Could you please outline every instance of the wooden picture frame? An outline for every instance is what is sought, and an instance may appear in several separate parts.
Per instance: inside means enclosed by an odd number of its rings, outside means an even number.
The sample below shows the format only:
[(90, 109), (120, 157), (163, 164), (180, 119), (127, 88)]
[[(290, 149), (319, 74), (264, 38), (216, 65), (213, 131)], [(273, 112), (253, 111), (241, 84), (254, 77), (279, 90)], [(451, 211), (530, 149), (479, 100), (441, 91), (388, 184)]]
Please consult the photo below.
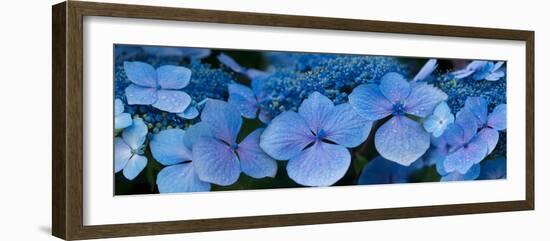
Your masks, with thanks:
[[(68, 240), (179, 233), (302, 225), (349, 222), (435, 216), (529, 210), (534, 210), (534, 42), (534, 31), (452, 26), (316, 17), (205, 10), (71, 1), (67, 1), (53, 6), (52, 24), (53, 28), (52, 52), (53, 109), (52, 162), (52, 232), (54, 236)], [(83, 20), (84, 16), (98, 16), (217, 23), (322, 29), (457, 37), (524, 41), (526, 61), (526, 152), (525, 199), (516, 201), (394, 208), (260, 216), (123, 224), (88, 226), (83, 224), (83, 87)]]

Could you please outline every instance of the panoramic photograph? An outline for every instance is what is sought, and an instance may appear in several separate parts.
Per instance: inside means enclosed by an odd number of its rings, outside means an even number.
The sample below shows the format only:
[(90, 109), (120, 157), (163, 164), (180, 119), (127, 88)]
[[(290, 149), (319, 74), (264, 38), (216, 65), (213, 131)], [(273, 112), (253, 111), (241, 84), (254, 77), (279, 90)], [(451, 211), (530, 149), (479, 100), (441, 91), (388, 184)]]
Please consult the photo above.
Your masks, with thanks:
[(506, 178), (506, 62), (498, 60), (458, 59), (364, 55), (335, 53), (314, 53), (261, 50), (246, 50), (114, 44), (113, 178), (116, 195), (152, 194), (289, 188), (485, 180)]

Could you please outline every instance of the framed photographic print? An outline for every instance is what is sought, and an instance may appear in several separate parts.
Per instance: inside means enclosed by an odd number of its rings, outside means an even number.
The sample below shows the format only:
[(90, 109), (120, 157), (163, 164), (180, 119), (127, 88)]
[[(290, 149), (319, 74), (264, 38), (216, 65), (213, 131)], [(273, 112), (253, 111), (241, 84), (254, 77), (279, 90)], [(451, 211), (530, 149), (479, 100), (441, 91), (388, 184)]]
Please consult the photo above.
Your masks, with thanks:
[(67, 240), (329, 223), (526, 210), (534, 210), (534, 32), (529, 31), (235, 12), (69, 1), (53, 5), (53, 235)]

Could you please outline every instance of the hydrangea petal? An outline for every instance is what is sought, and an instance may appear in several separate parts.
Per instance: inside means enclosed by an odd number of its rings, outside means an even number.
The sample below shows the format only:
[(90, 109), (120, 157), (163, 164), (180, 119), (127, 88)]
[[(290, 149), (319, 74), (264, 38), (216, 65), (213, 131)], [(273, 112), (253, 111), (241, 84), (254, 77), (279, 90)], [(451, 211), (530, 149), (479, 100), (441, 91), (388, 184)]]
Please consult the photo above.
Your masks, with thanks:
[(265, 83), (265, 77), (266, 79), (269, 75), (270, 74), (265, 72), (253, 69), (248, 69), (247, 74), (251, 79), (251, 86), (253, 91), (257, 97), (261, 97)]
[(155, 69), (150, 65), (146, 63), (140, 62), (130, 62), (126, 61), (123, 65), (124, 65), (124, 70), (129, 80), (133, 83), (140, 86), (145, 87), (153, 87), (153, 88), (157, 86), (157, 73)]
[(351, 105), (347, 103), (335, 106), (333, 110), (326, 120), (323, 129), (326, 134), (326, 139), (330, 140), (340, 145), (350, 148), (356, 147), (365, 141), (369, 135), (372, 125), (372, 121), (367, 120), (357, 114)]
[(345, 175), (350, 165), (351, 157), (346, 147), (327, 143), (320, 141), (316, 141), (311, 147), (306, 149), (294, 158), (290, 159), (287, 165), (287, 171), (290, 178), (299, 184), (307, 186), (329, 186), (334, 184)]
[(447, 143), (452, 146), (458, 146), (462, 145), (466, 143), (466, 141), (464, 138), (464, 131), (462, 127), (460, 125), (456, 124), (450, 124), (442, 135)]
[(378, 156), (369, 162), (364, 167), (358, 180), (358, 185), (380, 184), (403, 183), (407, 183), (408, 179), (409, 171), (407, 167), (403, 166), (391, 161), (387, 160), (382, 157)]
[(496, 81), (505, 76), (505, 72), (503, 71), (497, 71), (495, 72), (494, 72), (486, 76), (485, 79), (489, 81)]
[(176, 113), (181, 113), (190, 105), (191, 101), (191, 97), (186, 93), (182, 91), (168, 90), (158, 90), (158, 98), (156, 102), (152, 106), (156, 108), (167, 112)]
[(124, 130), (122, 133), (122, 137), (124, 141), (129, 147), (133, 149), (137, 149), (141, 147), (145, 141), (146, 136), (148, 132), (148, 128), (147, 127), (141, 118), (135, 118), (132, 125)]
[(411, 91), (409, 95), (404, 102), (405, 111), (409, 114), (424, 118), (433, 113), (434, 108), (441, 102), (447, 100), (447, 94), (432, 85), (430, 85), (425, 82), (418, 82), (411, 85)]
[(202, 112), (201, 116), (201, 120), (209, 125), (212, 130), (212, 133), (218, 138), (230, 144), (235, 143), (237, 136), (242, 124), (242, 119), (240, 113), (235, 106), (223, 101), (219, 100), (212, 99), (208, 99)]
[(499, 135), (498, 131), (495, 130), (491, 128), (483, 128), (478, 134), (478, 138), (480, 138), (486, 142), (487, 146), (487, 151), (486, 155), (488, 155), (493, 151), (497, 144), (498, 143)]
[(115, 99), (114, 104), (114, 114), (115, 116), (123, 113), (124, 111), (124, 106), (123, 102), (119, 99)]
[(261, 133), (265, 130), (261, 128), (257, 129), (247, 136), (238, 146), (237, 151), (240, 161), (242, 171), (249, 176), (255, 178), (274, 177), (277, 172), (277, 162), (273, 159), (262, 150), (259, 145)]
[(390, 72), (392, 73), (385, 74), (381, 79), (379, 87), (383, 95), (394, 104), (399, 103), (408, 97), (411, 91), (411, 87), (407, 80), (400, 74), (394, 72)]
[(160, 193), (169, 193), (192, 192), (199, 192), (210, 191), (211, 185), (207, 182), (200, 180), (197, 175), (191, 162), (170, 166), (164, 168), (158, 173), (156, 183)]
[(168, 129), (160, 132), (154, 135), (149, 143), (150, 150), (154, 158), (159, 162), (164, 165), (171, 165), (175, 164), (192, 159), (191, 150), (187, 148), (184, 144), (185, 135), (185, 131), (180, 129)]
[(478, 163), (482, 161), (485, 157), (487, 152), (487, 145), (485, 141), (480, 138), (476, 138), (466, 146), (463, 147), (454, 152), (449, 154), (446, 158), (443, 164), (444, 164), (445, 171), (449, 173), (457, 171), (461, 173), (461, 174), (465, 174), (473, 165)]
[(230, 95), (239, 95), (246, 99), (254, 99), (255, 101), (255, 94), (252, 89), (246, 86), (240, 84), (234, 83), (230, 84), (228, 84), (228, 91)]
[(481, 173), (479, 177), (480, 180), (506, 179), (506, 165), (507, 167), (506, 159), (503, 157), (497, 157), (496, 159), (490, 160), (486, 160), (481, 163)]
[(395, 116), (381, 126), (377, 131), (375, 137), (375, 146), (379, 153), (385, 158), (405, 166), (408, 166), (422, 156), (428, 149), (430, 145), (430, 134), (425, 131), (420, 124), (404, 116)]
[(146, 87), (142, 87), (134, 84), (130, 84), (125, 90), (125, 94), (129, 105), (150, 105), (154, 103), (157, 99), (157, 92), (156, 88)]
[(487, 122), (488, 110), (488, 106), (487, 102), (484, 98), (480, 97), (468, 97), (465, 102), (465, 107), (477, 118), (476, 122), (479, 128), (486, 124)]
[(123, 170), (123, 174), (128, 180), (132, 180), (144, 169), (147, 164), (147, 158), (143, 156), (135, 154), (128, 160), (128, 162), (126, 166), (125, 166)]
[(199, 122), (191, 126), (186, 130), (185, 137), (183, 140), (183, 143), (187, 149), (192, 150), (192, 148), (193, 144), (199, 140), (199, 139), (213, 137), (212, 131), (207, 124), (203, 122)]
[(438, 59), (429, 59), (419, 71), (415, 76), (412, 81), (415, 82), (417, 81), (421, 81), (425, 79), (432, 74), (434, 70), (438, 67), (437, 60)]
[(189, 105), (182, 113), (179, 113), (176, 115), (182, 118), (191, 120), (192, 119), (196, 118), (199, 114), (199, 113), (198, 109), (194, 106)]
[(463, 131), (463, 143), (466, 143), (470, 141), (474, 136), (477, 132), (478, 127), (476, 123), (477, 123), (477, 119), (476, 118), (472, 113), (472, 112), (465, 108), (463, 109), (462, 109), (456, 114), (456, 118), (455, 123), (462, 127)]
[(333, 102), (325, 96), (316, 91), (311, 93), (308, 98), (303, 101), (299, 108), (298, 113), (305, 119), (308, 124), (310, 128), (314, 133), (318, 133), (325, 123), (330, 116), (334, 107)]
[(309, 144), (313, 141), (315, 137), (312, 134), (305, 120), (295, 112), (291, 111), (287, 111), (282, 113), (273, 119), (261, 135), (260, 140), (260, 147), (270, 156), (278, 160), (287, 160), (297, 155)]
[(230, 56), (223, 53), (222, 53), (217, 56), (218, 61), (230, 68), (232, 70), (238, 73), (242, 73), (247, 69), (240, 65), (231, 57)]
[(479, 176), (480, 172), (480, 165), (478, 164), (474, 164), (464, 175), (459, 172), (457, 172), (449, 173), (441, 177), (441, 181), (459, 181), (470, 180), (474, 180)]
[(491, 73), (492, 70), (494, 65), (492, 62), (484, 61), (482, 61), (486, 63), (480, 67), (472, 76), (472, 79), (477, 80), (482, 80)]
[(461, 79), (465, 78), (469, 76), (475, 72), (474, 70), (464, 69), (463, 70), (459, 70), (451, 73), (456, 79)]
[(122, 138), (118, 137), (114, 139), (114, 169), (115, 173), (121, 171), (126, 165), (128, 161), (132, 155), (131, 148), (124, 142)]
[(506, 129), (507, 121), (507, 114), (506, 109), (507, 105), (505, 104), (500, 104), (494, 108), (491, 114), (489, 115), (488, 120), (488, 126), (500, 131)]
[(233, 184), (238, 180), (240, 173), (239, 161), (238, 161), (237, 157), (233, 151), (229, 146), (222, 142), (213, 138), (202, 138), (195, 143), (192, 148), (193, 163), (197, 174), (201, 180), (219, 185), (225, 186)]
[(499, 61), (495, 63), (492, 70), (490, 71), (494, 72), (498, 70), (504, 65), (504, 61)]
[(158, 84), (164, 89), (170, 89), (174, 90), (177, 89), (181, 89), (185, 87), (189, 84), (191, 77), (191, 70), (185, 67), (179, 66), (165, 65), (160, 67), (156, 70), (157, 72)]
[(238, 108), (242, 116), (249, 119), (252, 119), (257, 118), (256, 117), (258, 110), (256, 98), (253, 96), (248, 98), (238, 94), (230, 94), (229, 99), (228, 97), (228, 102)]
[(131, 125), (132, 123), (132, 119), (129, 113), (122, 113), (117, 115), (116, 115), (114, 119), (114, 128), (117, 129), (122, 129), (127, 127)]
[(359, 115), (368, 120), (378, 120), (390, 115), (392, 113), (393, 107), (392, 103), (384, 96), (380, 90), (377, 85), (373, 84), (364, 85), (364, 84), (356, 87), (349, 96), (349, 103), (352, 105)]
[(261, 122), (265, 124), (269, 124), (273, 118), (270, 112), (269, 111), (261, 110), (258, 116), (258, 117)]

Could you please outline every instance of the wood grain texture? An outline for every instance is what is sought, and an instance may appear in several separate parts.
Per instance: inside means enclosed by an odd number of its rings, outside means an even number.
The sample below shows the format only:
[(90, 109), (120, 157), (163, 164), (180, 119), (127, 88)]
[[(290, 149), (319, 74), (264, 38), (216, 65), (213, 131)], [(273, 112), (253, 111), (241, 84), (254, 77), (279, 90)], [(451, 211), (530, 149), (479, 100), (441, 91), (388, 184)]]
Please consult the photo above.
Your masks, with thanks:
[[(68, 240), (192, 232), (302, 225), (420, 217), (528, 210), (534, 209), (534, 32), (530, 31), (422, 24), (346, 19), (252, 13), (173, 8), (70, 1), (53, 6), (52, 24), (53, 28), (52, 55), (53, 126), (52, 143), (52, 229), (53, 235)], [(90, 226), (83, 226), (83, 54), (83, 16), (99, 16), (201, 22), (308, 28), (355, 31), (476, 38), (525, 41), (527, 66), (526, 77), (527, 104), (526, 119), (526, 189), (525, 200), (483, 203), (414, 207), (294, 214), (162, 222)]]

